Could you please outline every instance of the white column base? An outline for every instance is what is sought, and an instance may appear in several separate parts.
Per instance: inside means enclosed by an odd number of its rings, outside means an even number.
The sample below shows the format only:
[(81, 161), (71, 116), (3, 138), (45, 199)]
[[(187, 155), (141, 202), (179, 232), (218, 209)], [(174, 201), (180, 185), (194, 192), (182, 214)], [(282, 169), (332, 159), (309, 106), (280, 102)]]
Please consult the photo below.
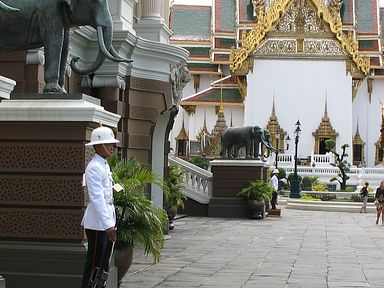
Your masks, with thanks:
[(166, 24), (162, 19), (144, 18), (138, 22), (138, 23), (133, 26), (137, 34), (137, 36), (139, 36), (145, 39), (157, 42), (169, 44), (169, 39), (172, 34), (172, 31), (168, 28)]

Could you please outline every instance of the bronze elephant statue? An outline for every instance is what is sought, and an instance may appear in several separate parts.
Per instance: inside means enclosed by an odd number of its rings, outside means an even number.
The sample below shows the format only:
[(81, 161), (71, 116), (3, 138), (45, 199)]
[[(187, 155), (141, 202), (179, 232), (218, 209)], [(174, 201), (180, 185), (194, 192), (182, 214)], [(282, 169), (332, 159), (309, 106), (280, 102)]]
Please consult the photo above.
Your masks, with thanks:
[(259, 126), (255, 126), (254, 128), (253, 149), (253, 157), (257, 159), (261, 156), (260, 150), (261, 152), (265, 149), (262, 148), (266, 148), (267, 152), (266, 158), (267, 157), (269, 157), (270, 153), (270, 151), (277, 152), (276, 148), (272, 147), (271, 140), (270, 132), (266, 129), (263, 128)]
[(83, 75), (88, 75), (94, 73), (103, 63), (105, 58), (119, 62), (130, 62), (133, 60), (121, 58), (112, 46), (113, 28), (113, 23), (108, 4), (108, 0), (0, 0), (0, 52), (7, 52), (39, 48), (44, 46), (45, 58), (45, 75), (44, 73), (45, 84), (44, 93), (60, 93), (65, 92), (63, 87), (64, 83), (66, 66), (69, 50), (69, 35), (71, 27), (89, 25), (96, 28), (99, 47), (99, 52), (96, 59), (90, 67), (85, 69), (80, 69), (77, 65), (78, 57), (72, 59), (71, 64), (72, 70), (78, 74)]
[(275, 151), (276, 149), (272, 147), (270, 140), (270, 134), (268, 130), (264, 129), (259, 126), (238, 126), (236, 127), (231, 127), (226, 129), (222, 136), (221, 141), (221, 146), (222, 148), (220, 154), (222, 157), (233, 158), (238, 158), (240, 148), (245, 147), (246, 153), (245, 158), (253, 158), (260, 159), (259, 151), (260, 143), (266, 147), (268, 151), (271, 150)]

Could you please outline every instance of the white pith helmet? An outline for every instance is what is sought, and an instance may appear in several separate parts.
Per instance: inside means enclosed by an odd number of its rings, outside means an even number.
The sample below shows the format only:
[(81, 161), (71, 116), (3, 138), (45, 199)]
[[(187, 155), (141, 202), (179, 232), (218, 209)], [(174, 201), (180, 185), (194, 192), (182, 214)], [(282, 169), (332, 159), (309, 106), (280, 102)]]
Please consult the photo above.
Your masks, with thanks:
[(278, 169), (274, 169), (273, 172), (273, 174), (279, 173), (279, 170)]
[(111, 128), (101, 126), (93, 130), (91, 136), (91, 142), (90, 142), (84, 145), (87, 146), (91, 146), (95, 145), (102, 144), (119, 143), (119, 141), (115, 139), (115, 136)]

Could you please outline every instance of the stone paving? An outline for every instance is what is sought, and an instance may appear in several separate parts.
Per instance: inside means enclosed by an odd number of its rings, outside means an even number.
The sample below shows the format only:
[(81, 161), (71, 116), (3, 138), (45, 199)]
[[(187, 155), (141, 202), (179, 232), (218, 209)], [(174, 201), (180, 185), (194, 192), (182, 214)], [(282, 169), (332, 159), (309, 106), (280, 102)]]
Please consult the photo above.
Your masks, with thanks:
[(384, 226), (375, 224), (376, 215), (372, 213), (364, 214), (357, 213), (291, 210), (282, 208), (282, 217), (268, 217), (263, 220), (233, 219), (194, 217), (179, 218), (175, 223), (175, 229), (170, 232), (171, 238), (167, 240), (162, 252), (162, 260), (154, 265), (151, 257), (147, 257), (139, 250), (135, 250), (134, 262), (123, 280), (121, 288), (148, 288), (152, 287), (189, 288), (195, 287), (208, 288), (228, 287), (299, 288), (373, 287), (384, 288)]

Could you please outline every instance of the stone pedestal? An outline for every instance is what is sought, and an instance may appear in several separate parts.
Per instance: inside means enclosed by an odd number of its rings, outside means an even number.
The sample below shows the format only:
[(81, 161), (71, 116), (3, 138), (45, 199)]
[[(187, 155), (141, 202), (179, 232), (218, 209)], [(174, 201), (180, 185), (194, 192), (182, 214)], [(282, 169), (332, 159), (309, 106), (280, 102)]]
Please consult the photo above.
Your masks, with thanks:
[[(12, 94), (10, 100), (3, 100), (0, 104), (0, 252), (0, 274), (7, 280), (7, 288), (31, 287), (42, 288), (57, 288), (80, 287), (86, 250), (84, 231), (80, 225), (86, 203), (82, 183), (82, 178), (87, 162), (93, 154), (93, 149), (86, 149), (84, 144), (89, 141), (92, 130), (102, 122), (104, 126), (116, 127), (121, 116), (105, 111), (99, 104), (99, 100), (82, 94), (69, 95)], [(116, 287), (116, 281), (111, 287)]]
[(2, 76), (0, 76), (0, 103), (2, 99), (10, 99), (10, 95), (14, 88), (16, 84), (16, 81), (13, 80)]
[(259, 160), (245, 160), (215, 160), (210, 162), (213, 175), (213, 194), (209, 203), (208, 216), (213, 217), (219, 217), (238, 218), (248, 217), (245, 201), (242, 199), (235, 196), (247, 183), (249, 181), (258, 179), (267, 180), (267, 171), (270, 165)]

